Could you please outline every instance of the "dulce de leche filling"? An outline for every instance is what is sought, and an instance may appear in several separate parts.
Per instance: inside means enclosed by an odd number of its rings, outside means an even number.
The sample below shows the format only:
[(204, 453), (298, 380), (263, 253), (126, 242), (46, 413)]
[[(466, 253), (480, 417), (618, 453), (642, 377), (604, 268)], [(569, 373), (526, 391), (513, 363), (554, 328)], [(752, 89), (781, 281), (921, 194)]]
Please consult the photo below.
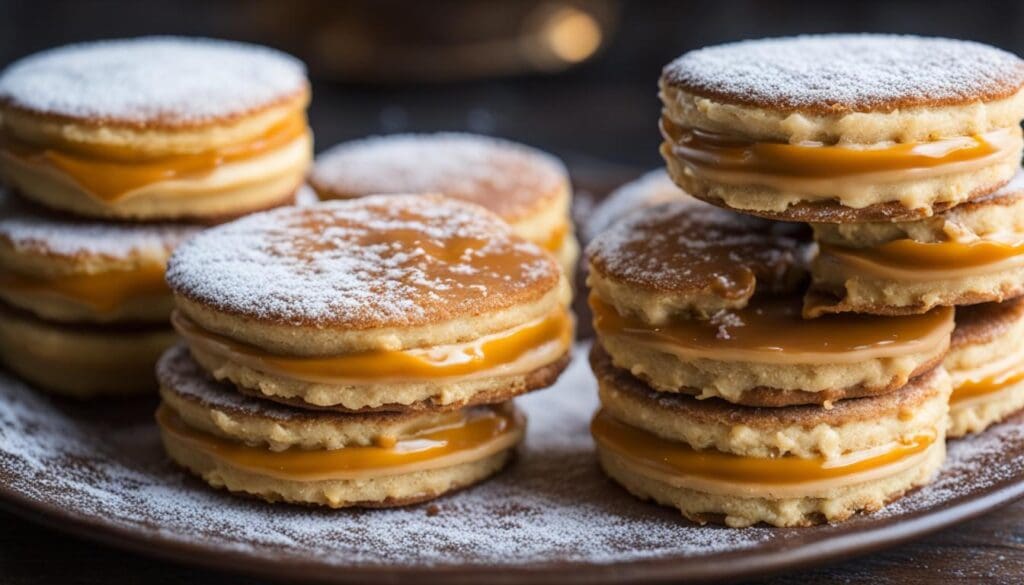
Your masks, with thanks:
[(891, 358), (936, 351), (947, 343), (954, 324), (954, 310), (949, 307), (940, 307), (922, 315), (886, 316), (852, 314), (830, 315), (814, 319), (801, 318), (802, 301), (798, 296), (776, 297), (753, 297), (746, 307), (712, 320), (678, 319), (666, 325), (652, 326), (636, 318), (622, 315), (595, 295), (591, 295), (590, 302), (594, 315), (594, 327), (601, 336), (618, 336), (682, 358), (781, 364), (854, 363), (868, 359)]
[(507, 331), (489, 335), (464, 343), (396, 351), (367, 351), (327, 357), (300, 357), (273, 355), (259, 348), (238, 342), (205, 330), (177, 311), (172, 316), (172, 324), (193, 348), (211, 353), (228, 361), (258, 370), (304, 381), (330, 383), (393, 381), (414, 381), (444, 378), (466, 378), (481, 375), (513, 375), (527, 372), (555, 361), (566, 352), (572, 338), (573, 322), (566, 309), (560, 308), (546, 316)]
[(99, 313), (106, 313), (116, 310), (131, 301), (170, 296), (170, 292), (164, 279), (165, 269), (163, 265), (148, 265), (135, 270), (115, 271), (92, 274), (77, 274), (56, 276), (48, 278), (30, 276), (9, 271), (0, 271), (0, 290), (15, 294), (24, 294), (56, 297), (87, 306)]
[(205, 175), (224, 165), (250, 159), (286, 146), (308, 133), (305, 114), (300, 110), (288, 116), (251, 140), (198, 153), (157, 157), (144, 156), (127, 148), (105, 147), (66, 142), (42, 145), (28, 143), (8, 134), (0, 137), (0, 152), (27, 163), (53, 168), (68, 177), (83, 190), (102, 201), (109, 203), (116, 202), (135, 190), (159, 182)]
[(803, 179), (823, 179), (891, 172), (913, 172), (928, 171), (959, 163), (970, 163), (1002, 157), (1012, 152), (1015, 143), (1010, 130), (1002, 129), (979, 135), (949, 138), (928, 142), (896, 144), (866, 147), (812, 143), (795, 144), (754, 141), (693, 128), (685, 128), (663, 117), (661, 123), (663, 132), (675, 156), (693, 169)]
[(199, 451), (233, 467), (285, 480), (304, 481), (363, 479), (442, 468), (478, 460), (512, 447), (520, 441), (525, 428), (525, 421), (509, 402), (498, 405), (475, 407), (460, 411), (459, 416), (433, 428), (421, 429), (409, 435), (364, 446), (351, 446), (330, 450), (290, 448), (281, 452), (233, 441), (189, 427), (176, 412), (162, 404), (155, 415), (165, 437)]
[(1024, 359), (1014, 355), (1005, 360), (993, 363), (963, 375), (956, 375), (954, 387), (950, 400), (951, 405), (958, 405), (989, 396), (1010, 388), (1024, 381)]
[(934, 433), (923, 432), (903, 441), (897, 441), (860, 452), (850, 453), (833, 459), (786, 456), (771, 458), (758, 458), (735, 455), (714, 450), (697, 450), (684, 443), (665, 439), (647, 431), (620, 422), (603, 411), (599, 411), (592, 421), (591, 432), (597, 444), (625, 459), (643, 471), (680, 485), (688, 485), (705, 491), (723, 487), (724, 491), (750, 490), (754, 496), (760, 489), (787, 488), (816, 483), (830, 482), (834, 485), (842, 485), (870, 479), (889, 472), (897, 473), (902, 463), (910, 463), (925, 452), (937, 439)]
[(900, 239), (869, 248), (849, 248), (828, 244), (819, 244), (822, 257), (842, 265), (853, 274), (910, 281), (965, 277), (1012, 268), (1024, 264), (1024, 240), (1009, 241), (979, 240), (968, 242), (951, 241), (927, 243), (906, 239)]

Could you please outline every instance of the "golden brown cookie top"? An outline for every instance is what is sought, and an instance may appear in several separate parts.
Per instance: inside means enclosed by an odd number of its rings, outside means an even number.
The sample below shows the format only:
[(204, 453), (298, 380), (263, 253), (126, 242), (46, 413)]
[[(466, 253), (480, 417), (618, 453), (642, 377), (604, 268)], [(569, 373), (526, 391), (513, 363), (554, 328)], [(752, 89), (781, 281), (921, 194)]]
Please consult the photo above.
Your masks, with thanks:
[(84, 123), (147, 128), (172, 128), (193, 127), (233, 120), (303, 96), (309, 91), (304, 65), (293, 57), (269, 48), (242, 43), (199, 38), (145, 37), (67, 45), (31, 55), (12, 64), (0, 74), (0, 106), (54, 119)]
[(690, 198), (637, 210), (594, 238), (586, 252), (591, 268), (606, 278), (627, 286), (682, 295), (712, 290), (719, 296), (730, 299), (750, 298), (760, 286), (760, 292), (777, 292), (791, 288), (805, 272), (810, 233), (805, 225), (772, 222), (711, 206)]
[(568, 176), (564, 165), (554, 157), (543, 152), (514, 142), (479, 135), (455, 133), (407, 134), (373, 137), (340, 144), (319, 155), (309, 181), (323, 198), (351, 198), (374, 194), (411, 193), (437, 193), (478, 204), (492, 211), (508, 221), (517, 221), (535, 213), (554, 201), (568, 189)]
[(1024, 61), (1011, 53), (980, 43), (951, 39), (881, 34), (829, 34), (743, 41), (704, 48), (686, 53), (665, 67), (661, 83), (694, 95), (729, 104), (824, 115), (839, 115), (850, 112), (888, 112), (904, 108), (946, 106), (992, 101), (1010, 96), (1024, 87)]
[(381, 195), (304, 207), (285, 208), (254, 215), (208, 230), (179, 247), (169, 262), (167, 280), (175, 293), (212, 310), (267, 323), (360, 330), (422, 326), (482, 315), (540, 300), (559, 286), (561, 270), (549, 253), (513, 234), (503, 220), (478, 206), (437, 195)]

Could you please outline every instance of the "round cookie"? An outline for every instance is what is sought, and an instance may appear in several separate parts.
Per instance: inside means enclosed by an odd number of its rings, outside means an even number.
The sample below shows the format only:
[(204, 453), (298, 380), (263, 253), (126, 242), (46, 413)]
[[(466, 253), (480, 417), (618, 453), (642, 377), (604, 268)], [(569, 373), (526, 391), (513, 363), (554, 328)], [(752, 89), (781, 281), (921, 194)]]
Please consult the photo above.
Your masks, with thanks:
[(689, 198), (672, 180), (664, 169), (657, 169), (646, 173), (638, 178), (617, 188), (595, 207), (582, 228), (586, 241), (590, 241), (617, 221), (637, 209), (681, 199)]
[(950, 352), (943, 362), (953, 381), (950, 409), (949, 437), (957, 437), (982, 431), (1024, 409), (1024, 319), (1024, 298), (998, 303), (989, 303), (957, 308), (956, 325), (952, 338)]
[(153, 365), (163, 351), (178, 341), (175, 332), (165, 324), (111, 324), (101, 325), (56, 323), (42, 320), (28, 313), (0, 304), (0, 363), (36, 387), (53, 393), (79, 398), (133, 394), (150, 392), (154, 389)]
[(963, 204), (927, 219), (906, 222), (843, 224), (814, 224), (814, 233), (820, 250), (812, 265), (812, 288), (806, 303), (806, 316), (850, 311), (859, 313), (900, 314), (925, 312), (937, 306), (954, 306), (1003, 301), (1024, 294), (1024, 172), (1019, 172), (1010, 183), (995, 193)]
[(579, 251), (573, 231), (570, 210), (572, 193), (567, 170), (560, 160), (542, 151), (510, 141), (485, 136), (459, 133), (434, 133), (379, 136), (338, 144), (318, 156), (309, 181), (323, 199), (345, 199), (377, 194), (437, 193), (478, 204), (494, 212), (511, 225), (515, 233), (545, 248), (556, 255), (568, 275), (574, 274)]
[(922, 374), (899, 391), (877, 397), (844, 400), (828, 410), (813, 405), (778, 408), (737, 407), (715, 399), (702, 400), (656, 392), (614, 365), (598, 346), (591, 353), (591, 363), (597, 377), (602, 406), (591, 427), (602, 468), (616, 481), (638, 497), (678, 508), (688, 519), (701, 523), (712, 521), (740, 528), (761, 522), (777, 526), (796, 526), (845, 520), (857, 512), (874, 511), (908, 491), (930, 481), (944, 461), (950, 379), (941, 367)]
[(816, 403), (828, 405), (831, 401), (891, 392), (939, 364), (946, 353), (953, 324), (953, 310), (945, 307), (920, 315), (893, 317), (844, 314), (808, 320), (801, 317), (802, 301), (800, 291), (807, 241), (799, 226), (765, 221), (698, 203), (678, 201), (637, 211), (598, 236), (587, 248), (594, 326), (600, 343), (617, 367), (625, 369), (660, 391), (724, 398), (730, 402), (755, 406), (781, 406)]
[(383, 195), (261, 213), (203, 232), (174, 251), (166, 278), (175, 294), (178, 310), (172, 320), (199, 363), (219, 379), (228, 379), (245, 391), (298, 406), (352, 411), (394, 411), (454, 409), (470, 404), (496, 402), (551, 384), (567, 363), (574, 325), (565, 305), (569, 292), (567, 280), (550, 254), (512, 233), (504, 221), (478, 206), (436, 195)]
[(127, 322), (166, 323), (173, 306), (173, 297), (164, 280), (164, 271), (168, 258), (175, 247), (199, 231), (200, 227), (184, 224), (129, 224), (83, 220), (60, 214), (21, 201), (4, 191), (0, 191), (0, 301), (51, 321), (104, 323)]
[(240, 43), (202, 39), (152, 37), (76, 44), (45, 51), (13, 63), (0, 76), (0, 173), (26, 197), (47, 206), (80, 215), (104, 218), (159, 220), (195, 219), (205, 221), (239, 215), (288, 203), (302, 183), (312, 156), (312, 139), (304, 116), (310, 93), (303, 64), (291, 57), (267, 48)]
[(425, 501), (479, 482), (496, 473), (509, 462), (524, 433), (525, 421), (510, 402), (444, 413), (345, 414), (299, 410), (238, 394), (232, 387), (212, 381), (181, 345), (168, 351), (157, 366), (162, 402), (157, 415), (165, 448), (172, 459), (213, 486), (274, 501), (340, 507), (392, 507)]
[(925, 217), (992, 192), (1010, 180), (1020, 163), (1023, 142), (1019, 122), (1024, 116), (1024, 61), (1009, 53), (978, 43), (948, 39), (874, 34), (839, 34), (756, 40), (710, 47), (687, 53), (665, 67), (661, 77), (663, 153), (674, 180), (689, 193), (717, 205), (780, 220), (832, 223), (911, 220)]

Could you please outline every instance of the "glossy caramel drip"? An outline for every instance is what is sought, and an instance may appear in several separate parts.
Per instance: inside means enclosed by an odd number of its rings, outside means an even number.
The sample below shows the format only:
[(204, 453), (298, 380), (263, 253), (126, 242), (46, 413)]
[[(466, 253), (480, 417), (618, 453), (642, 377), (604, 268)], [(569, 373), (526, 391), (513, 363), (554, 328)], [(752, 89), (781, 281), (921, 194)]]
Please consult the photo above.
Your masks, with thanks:
[(621, 315), (611, 306), (591, 294), (590, 302), (594, 315), (594, 327), (600, 335), (624, 336), (640, 342), (678, 348), (695, 357), (726, 359), (730, 356), (756, 361), (775, 362), (789, 356), (798, 361), (819, 356), (836, 361), (845, 354), (882, 357), (890, 357), (920, 352), (932, 347), (935, 336), (948, 338), (953, 326), (953, 308), (939, 307), (925, 314), (893, 317), (855, 314), (830, 315), (814, 319), (801, 318), (802, 301), (800, 297), (754, 297), (745, 308), (731, 312), (728, 319), (703, 320), (693, 319), (680, 319), (664, 326), (651, 326), (638, 319)]
[(950, 399), (950, 403), (954, 404), (978, 397), (995, 393), (1024, 381), (1024, 363), (1015, 363), (1001, 371), (983, 377), (966, 379), (955, 387)]
[[(514, 446), (525, 425), (525, 420), (508, 404), (466, 409), (459, 419), (448, 424), (421, 430), (407, 436), (382, 440), (373, 445), (347, 447), (331, 450), (308, 450), (292, 448), (280, 452), (236, 442), (195, 429), (187, 425), (176, 412), (162, 404), (155, 417), (162, 431), (198, 450), (236, 467), (278, 478), (300, 481), (312, 481), (364, 476), (368, 473), (382, 476), (438, 467), (455, 456), (476, 453), (490, 445), (500, 448)], [(503, 444), (493, 445), (500, 440)]]
[(240, 363), (253, 365), (260, 369), (311, 380), (378, 380), (411, 379), (416, 380), (468, 376), (512, 364), (531, 353), (547, 350), (564, 351), (572, 341), (572, 319), (564, 308), (559, 308), (546, 317), (508, 331), (486, 336), (466, 343), (396, 351), (371, 351), (328, 357), (290, 357), (273, 355), (253, 346), (243, 344), (205, 330), (179, 313), (173, 314), (172, 323), (186, 340), (220, 356)]
[(149, 265), (145, 267), (129, 271), (113, 271), (94, 274), (63, 275), (50, 278), (40, 278), (7, 271), (0, 271), (0, 289), (21, 293), (38, 294), (51, 294), (70, 299), (89, 306), (101, 313), (110, 312), (122, 306), (129, 301), (170, 295), (164, 276), (164, 267), (160, 265)]
[(976, 160), (1000, 152), (1000, 147), (995, 143), (1008, 131), (998, 130), (987, 134), (943, 139), (931, 142), (898, 144), (875, 148), (853, 148), (848, 146), (813, 144), (794, 144), (750, 141), (693, 128), (684, 128), (663, 117), (661, 122), (663, 134), (671, 143), (672, 151), (677, 157), (691, 165), (725, 171), (735, 171), (795, 178), (826, 178), (882, 172), (932, 168), (953, 163)]
[(69, 177), (84, 190), (101, 200), (108, 202), (116, 201), (132, 191), (150, 184), (210, 173), (222, 165), (255, 157), (284, 146), (296, 140), (308, 131), (305, 114), (300, 112), (287, 117), (257, 137), (244, 143), (231, 145), (200, 153), (157, 157), (145, 157), (124, 148), (98, 147), (67, 143), (44, 146), (38, 146), (21, 141), (9, 135), (3, 137), (0, 148), (9, 154), (32, 163), (53, 167)]
[(922, 452), (934, 443), (935, 435), (922, 433), (906, 443), (895, 443), (888, 449), (840, 462), (817, 458), (801, 458), (790, 456), (771, 458), (745, 457), (713, 450), (696, 450), (685, 443), (667, 440), (644, 430), (620, 422), (603, 411), (599, 411), (591, 423), (591, 433), (599, 445), (657, 472), (671, 476), (687, 476), (723, 482), (784, 485), (840, 478), (876, 469)]
[(844, 259), (858, 260), (863, 263), (908, 270), (951, 270), (975, 268), (997, 263), (1020, 256), (1024, 253), (1024, 241), (1006, 242), (983, 240), (968, 242), (946, 242), (924, 243), (908, 239), (903, 239), (888, 242), (871, 248), (849, 248), (826, 244), (820, 244), (821, 253)]

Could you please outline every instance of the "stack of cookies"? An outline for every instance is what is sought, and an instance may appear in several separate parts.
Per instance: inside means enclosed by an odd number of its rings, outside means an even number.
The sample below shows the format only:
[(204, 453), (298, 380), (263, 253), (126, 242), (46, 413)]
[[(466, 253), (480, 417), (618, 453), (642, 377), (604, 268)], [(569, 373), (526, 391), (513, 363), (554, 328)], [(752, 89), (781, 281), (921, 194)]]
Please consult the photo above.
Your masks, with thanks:
[(0, 361), (37, 386), (76, 397), (137, 392), (154, 387), (152, 368), (158, 356), (176, 339), (168, 322), (173, 299), (164, 282), (164, 267), (173, 248), (207, 224), (294, 202), (311, 160), (311, 135), (305, 119), (310, 90), (303, 65), (285, 54), (251, 45), (199, 39), (145, 38), (67, 46), (39, 53), (12, 64), (0, 76), (0, 173), (10, 189), (0, 195)]
[(689, 518), (738, 526), (759, 522), (788, 526), (839, 520), (874, 509), (932, 478), (942, 462), (952, 394), (954, 434), (977, 430), (1024, 406), (1024, 351), (1016, 340), (1024, 333), (1024, 310), (1015, 298), (1024, 292), (1024, 226), (1014, 213), (1020, 196), (1021, 120), (1024, 116), (1024, 62), (1009, 53), (971, 42), (882, 35), (829, 35), (735, 43), (688, 53), (666, 67), (661, 78), (663, 153), (673, 182), (695, 197), (637, 211), (596, 237), (587, 252), (598, 342), (592, 355), (603, 407), (592, 428), (604, 469), (634, 494), (677, 507)]
[(462, 133), (434, 133), (375, 137), (339, 144), (318, 156), (310, 177), (310, 183), (322, 199), (345, 199), (374, 194), (417, 193), (437, 193), (478, 204), (490, 210), (509, 223), (516, 234), (543, 247), (554, 254), (570, 277), (575, 273), (580, 249), (574, 235), (570, 213), (572, 194), (568, 173), (562, 162), (550, 155), (530, 147), (502, 139)]
[(565, 305), (570, 286), (552, 254), (512, 233), (506, 222), (479, 206), (438, 195), (377, 195), (265, 212), (208, 230), (176, 249), (166, 273), (177, 304), (172, 322), (187, 344), (169, 350), (157, 366), (162, 403), (157, 416), (170, 457), (212, 485), (266, 499), (337, 507), (401, 505), (426, 500), (482, 480), (505, 466), (523, 435), (525, 422), (510, 401), (514, 396), (552, 384), (568, 362), (574, 323)]

